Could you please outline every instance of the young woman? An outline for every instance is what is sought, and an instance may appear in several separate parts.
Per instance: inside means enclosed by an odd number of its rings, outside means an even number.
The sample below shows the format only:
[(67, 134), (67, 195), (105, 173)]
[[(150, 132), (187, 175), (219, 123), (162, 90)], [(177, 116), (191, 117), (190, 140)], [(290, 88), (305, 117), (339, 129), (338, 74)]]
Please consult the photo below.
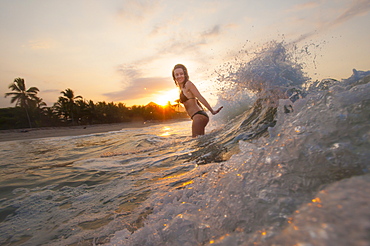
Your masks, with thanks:
[(192, 137), (196, 137), (205, 134), (205, 128), (209, 121), (209, 117), (202, 107), (200, 103), (201, 103), (214, 115), (218, 113), (223, 107), (218, 108), (217, 110), (213, 110), (212, 108), (206, 100), (200, 93), (194, 84), (189, 80), (189, 76), (187, 70), (185, 66), (181, 64), (177, 64), (172, 71), (172, 75), (176, 85), (180, 88), (180, 101), (184, 106), (188, 114), (191, 118), (193, 122), (192, 125)]

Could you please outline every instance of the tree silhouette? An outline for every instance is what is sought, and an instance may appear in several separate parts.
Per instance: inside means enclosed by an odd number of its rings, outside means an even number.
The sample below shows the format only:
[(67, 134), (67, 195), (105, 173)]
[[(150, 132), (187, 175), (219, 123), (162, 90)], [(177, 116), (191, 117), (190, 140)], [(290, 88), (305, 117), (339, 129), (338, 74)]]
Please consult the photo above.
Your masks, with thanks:
[(25, 82), (23, 78), (16, 78), (13, 83), (9, 85), (9, 89), (10, 89), (14, 92), (5, 93), (5, 97), (10, 96), (12, 96), (11, 101), (11, 103), (16, 103), (16, 105), (25, 109), (30, 129), (31, 128), (32, 128), (31, 120), (30, 118), (29, 111), (33, 105), (34, 106), (40, 104), (42, 100), (37, 95), (38, 91), (40, 90), (36, 87), (32, 87), (26, 90)]
[(76, 109), (76, 104), (75, 100), (83, 97), (79, 96), (74, 96), (73, 90), (69, 89), (69, 88), (65, 90), (60, 93), (64, 95), (60, 97), (59, 97), (58, 101), (54, 106), (59, 112), (59, 114), (69, 121), (70, 119), (74, 125), (75, 120), (74, 117)]
[[(179, 111), (180, 107), (179, 103), (173, 105), (169, 102), (164, 107), (152, 102), (146, 105), (135, 105), (128, 107), (123, 103), (106, 102), (102, 101), (95, 103), (91, 100), (85, 100), (80, 96), (75, 96), (73, 90), (67, 89), (61, 92), (62, 96), (59, 96), (57, 102), (51, 107), (47, 107), (40, 97), (36, 96), (40, 89), (33, 87), (26, 90), (24, 79), (17, 77), (9, 87), (13, 92), (5, 93), (5, 97), (12, 96), (11, 103), (16, 103), (15, 108), (8, 108), (0, 109), (0, 129), (24, 128), (27, 124), (27, 120), (30, 127), (55, 126), (65, 126), (76, 123), (78, 118), (78, 124), (106, 124), (135, 121), (161, 121), (171, 119), (189, 118), (183, 110)], [(25, 116), (24, 112), (26, 112), (27, 118)]]

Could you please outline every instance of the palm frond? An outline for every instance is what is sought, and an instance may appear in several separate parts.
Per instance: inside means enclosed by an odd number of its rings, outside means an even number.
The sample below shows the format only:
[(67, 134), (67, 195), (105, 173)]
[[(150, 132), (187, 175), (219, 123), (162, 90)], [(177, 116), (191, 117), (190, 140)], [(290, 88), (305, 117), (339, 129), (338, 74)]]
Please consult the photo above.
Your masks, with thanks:
[(20, 92), (21, 91), (17, 84), (15, 83), (13, 83), (9, 85), (8, 88), (12, 90), (12, 91), (16, 91)]
[(12, 96), (13, 95), (17, 95), (20, 93), (9, 92), (11, 93), (5, 93), (5, 97)]
[(30, 93), (38, 93), (39, 91), (40, 90), (36, 87), (32, 87), (30, 88), (25, 92)]
[(23, 78), (17, 78), (14, 80), (14, 84), (18, 84), (17, 85), (20, 91), (26, 91), (26, 89), (25, 82)]

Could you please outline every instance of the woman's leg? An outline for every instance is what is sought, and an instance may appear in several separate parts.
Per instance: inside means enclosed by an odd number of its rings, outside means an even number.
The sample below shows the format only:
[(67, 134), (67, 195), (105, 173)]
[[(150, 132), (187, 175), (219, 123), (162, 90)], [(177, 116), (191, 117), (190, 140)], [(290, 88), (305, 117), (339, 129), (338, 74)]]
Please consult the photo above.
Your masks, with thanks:
[(192, 137), (196, 137), (200, 135), (204, 135), (205, 133), (205, 128), (209, 121), (209, 118), (205, 116), (200, 114), (196, 114), (195, 116), (194, 114), (192, 121), (193, 119), (192, 126)]

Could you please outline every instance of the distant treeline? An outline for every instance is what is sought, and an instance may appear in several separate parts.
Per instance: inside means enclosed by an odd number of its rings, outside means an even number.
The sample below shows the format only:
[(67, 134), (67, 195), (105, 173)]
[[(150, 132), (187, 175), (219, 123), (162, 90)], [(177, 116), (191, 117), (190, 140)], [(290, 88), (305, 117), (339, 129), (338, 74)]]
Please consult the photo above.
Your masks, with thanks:
[(165, 106), (158, 105), (152, 102), (145, 106), (134, 106), (128, 107), (123, 103), (113, 103), (99, 102), (95, 103), (91, 100), (86, 100), (79, 96), (75, 96), (71, 88), (61, 92), (62, 96), (59, 97), (57, 102), (53, 106), (48, 107), (37, 94), (40, 90), (34, 86), (26, 90), (24, 79), (17, 77), (9, 87), (13, 92), (5, 93), (5, 97), (11, 96), (11, 103), (15, 103), (15, 108), (0, 108), (0, 129), (15, 129), (33, 127), (48, 127), (78, 125), (116, 123), (136, 121), (164, 120), (184, 118), (188, 117), (185, 112), (180, 112), (180, 104), (171, 105), (170, 102)]

